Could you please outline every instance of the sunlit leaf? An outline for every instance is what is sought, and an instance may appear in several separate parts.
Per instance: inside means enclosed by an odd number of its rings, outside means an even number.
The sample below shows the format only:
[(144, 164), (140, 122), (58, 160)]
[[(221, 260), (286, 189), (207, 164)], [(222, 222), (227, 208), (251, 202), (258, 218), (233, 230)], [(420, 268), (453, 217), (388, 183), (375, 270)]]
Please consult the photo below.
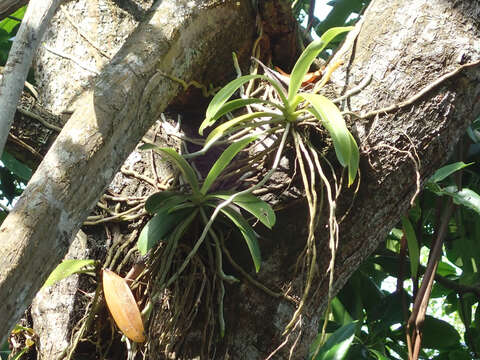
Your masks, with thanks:
[[(251, 194), (241, 194), (243, 195), (236, 196), (233, 202), (234, 204), (247, 211), (253, 215), (261, 222), (267, 227), (271, 229), (274, 225), (276, 221), (275, 213), (269, 204)], [(233, 193), (216, 193), (211, 196), (224, 200), (229, 198)]]
[(209, 105), (206, 111), (206, 118), (202, 123), (199, 129), (199, 134), (202, 135), (205, 128), (212, 125), (213, 122), (219, 117), (218, 114), (222, 109), (224, 105), (228, 100), (242, 85), (251, 80), (258, 79), (265, 79), (264, 75), (252, 74), (254, 75), (248, 75), (242, 76), (233, 80), (226, 85), (214, 96)]
[(67, 277), (74, 274), (85, 270), (85, 268), (92, 268), (96, 265), (96, 260), (90, 259), (68, 259), (59, 264), (52, 272), (47, 279), (42, 288), (46, 288)]
[(234, 157), (250, 143), (256, 139), (256, 135), (251, 137), (248, 137), (238, 141), (230, 145), (221, 155), (213, 165), (206, 177), (204, 182), (200, 190), (201, 194), (206, 194), (213, 183), (220, 174), (230, 163)]
[(257, 239), (257, 236), (254, 231), (244, 218), (237, 212), (233, 209), (227, 206), (221, 209), (221, 212), (225, 215), (235, 224), (242, 234), (246, 242), (250, 252), (255, 268), (256, 272), (260, 271), (261, 261), (261, 255), (260, 250)]
[(300, 56), (295, 65), (290, 76), (290, 81), (287, 98), (289, 103), (292, 103), (302, 83), (304, 77), (314, 60), (323, 49), (338, 35), (345, 32), (350, 31), (354, 27), (336, 27), (328, 30), (317, 40), (310, 43)]
[(208, 136), (205, 142), (207, 146), (217, 140), (224, 136), (226, 132), (236, 126), (241, 124), (252, 120), (257, 118), (268, 117), (278, 117), (279, 115), (274, 113), (268, 112), (253, 112), (255, 113), (250, 113), (239, 116), (231, 120), (225, 122), (214, 129)]
[(436, 193), (438, 194), (451, 196), (453, 199), (455, 204), (462, 205), (474, 211), (480, 215), (480, 195), (474, 191), (468, 188), (464, 188), (458, 192), (457, 186), (449, 186)]
[(350, 165), (352, 152), (352, 138), (341, 113), (334, 103), (322, 95), (303, 93), (299, 95), (312, 105), (311, 111), (322, 123), (329, 133), (332, 139), (337, 157), (341, 165), (345, 167)]
[(436, 171), (432, 177), (427, 181), (435, 183), (442, 181), (443, 180), (455, 172), (473, 164), (475, 163), (470, 163), (466, 164), (463, 162), (457, 162), (444, 166)]
[(418, 274), (418, 269), (420, 261), (420, 253), (416, 236), (415, 231), (408, 217), (402, 216), (402, 224), (403, 230), (407, 240), (408, 246), (411, 274), (413, 278), (417, 278)]
[(233, 111), (240, 108), (248, 105), (255, 104), (265, 103), (264, 99), (250, 98), (245, 99), (239, 98), (241, 99), (237, 99), (226, 102), (217, 112), (210, 120), (212, 122), (216, 121), (218, 119), (229, 112)]
[[(11, 18), (6, 18), (1, 21), (0, 22), (0, 29), (2, 29), (9, 33), (13, 33), (11, 32), (20, 25), (20, 22)], [(13, 13), (12, 16), (18, 19), (23, 19), (26, 10), (26, 6), (23, 6)]]
[(332, 314), (336, 322), (342, 325), (348, 324), (352, 322), (353, 320), (351, 316), (347, 310), (338, 298), (339, 297), (336, 297), (332, 299), (331, 304)]

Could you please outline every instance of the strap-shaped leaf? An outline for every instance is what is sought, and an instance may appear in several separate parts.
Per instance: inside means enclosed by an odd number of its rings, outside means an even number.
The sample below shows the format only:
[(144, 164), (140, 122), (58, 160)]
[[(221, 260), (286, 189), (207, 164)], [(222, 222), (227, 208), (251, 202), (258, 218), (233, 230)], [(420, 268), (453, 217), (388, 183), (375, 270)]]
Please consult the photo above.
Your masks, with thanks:
[(49, 286), (53, 285), (57, 282), (71, 275), (79, 272), (83, 270), (87, 267), (94, 267), (96, 263), (96, 260), (90, 259), (68, 259), (70, 260), (65, 260), (56, 267), (49, 276), (44, 284), (42, 288), (45, 288)]
[(251, 74), (253, 75), (248, 75), (242, 76), (233, 80), (226, 85), (214, 96), (209, 105), (206, 111), (206, 118), (202, 123), (199, 129), (199, 134), (203, 136), (203, 130), (212, 124), (216, 118), (217, 113), (221, 110), (223, 106), (227, 101), (240, 87), (247, 82), (254, 79), (260, 79), (265, 77), (262, 75)]
[(410, 262), (411, 276), (416, 279), (418, 274), (418, 269), (420, 262), (420, 253), (418, 243), (415, 232), (411, 223), (408, 217), (402, 216), (402, 224), (403, 230), (407, 240)]
[(237, 154), (249, 144), (257, 138), (256, 136), (251, 136), (253, 137), (248, 137), (232, 144), (224, 151), (214, 164), (207, 175), (203, 184), (200, 190), (201, 193), (205, 195), (213, 183), (219, 175)]
[(347, 127), (340, 111), (334, 103), (322, 95), (302, 93), (300, 96), (312, 105), (313, 108), (309, 109), (315, 117), (317, 117), (322, 123), (329, 133), (332, 139), (337, 157), (341, 165), (345, 167), (350, 164), (352, 151), (352, 144), (351, 135)]
[(437, 170), (434, 174), (428, 181), (429, 182), (437, 183), (443, 180), (453, 173), (466, 167), (473, 164), (473, 162), (471, 163), (466, 164), (463, 162), (456, 162), (451, 164), (444, 166)]
[(225, 215), (235, 224), (242, 234), (246, 242), (250, 252), (255, 268), (256, 272), (258, 272), (260, 268), (261, 264), (261, 255), (260, 250), (257, 239), (257, 236), (252, 228), (242, 216), (242, 215), (230, 207), (227, 206), (221, 209), (221, 212)]
[(300, 56), (295, 65), (290, 76), (290, 81), (287, 98), (289, 103), (292, 103), (303, 81), (305, 75), (308, 71), (312, 63), (321, 51), (338, 35), (345, 32), (350, 31), (354, 27), (335, 27), (328, 30), (317, 40), (310, 43)]
[(267, 117), (278, 117), (279, 115), (275, 113), (267, 112), (255, 112), (253, 113), (245, 114), (237, 117), (222, 124), (216, 127), (208, 136), (205, 142), (205, 146), (203, 147), (208, 147), (212, 143), (221, 138), (227, 131), (240, 124), (256, 118)]
[[(239, 98), (241, 99), (237, 99), (226, 102), (217, 112), (210, 120), (212, 122), (217, 120), (221, 117), (227, 113), (248, 105), (255, 104), (266, 103), (266, 101), (262, 99), (253, 98), (249, 98), (245, 99)], [(270, 104), (274, 105), (276, 104), (272, 103)]]
[(212, 99), (206, 111), (206, 117), (199, 129), (199, 134), (203, 135), (204, 129), (212, 125), (215, 120), (219, 117), (219, 113), (223, 111), (223, 108), (228, 99), (237, 91), (240, 86), (249, 81), (255, 79), (261, 79), (269, 82), (276, 90), (285, 105), (287, 105), (287, 100), (281, 88), (281, 85), (276, 81), (264, 75), (253, 74), (242, 76), (233, 80), (222, 88)]
[(169, 148), (164, 148), (148, 144), (146, 144), (141, 147), (142, 150), (147, 149), (152, 149), (167, 157), (170, 160), (178, 167), (182, 174), (185, 180), (191, 185), (192, 191), (194, 195), (199, 195), (199, 185), (197, 175), (193, 169), (186, 160), (173, 149)]
[(177, 192), (167, 191), (163, 191), (150, 195), (146, 201), (145, 206), (146, 211), (150, 213), (150, 214), (154, 214), (158, 212), (162, 209), (165, 208), (169, 209), (173, 206), (185, 201), (188, 197), (188, 195), (182, 194)]
[[(242, 194), (237, 196), (233, 202), (234, 204), (247, 211), (254, 216), (267, 227), (270, 229), (273, 227), (276, 221), (276, 217), (275, 213), (269, 204), (253, 195), (254, 194)], [(211, 195), (222, 200), (226, 200), (231, 197), (233, 193), (228, 193), (217, 193)]]
[(137, 247), (141, 255), (144, 255), (162, 239), (166, 238), (169, 232), (184, 219), (187, 214), (192, 212), (188, 210), (184, 210), (171, 213), (168, 213), (168, 209), (164, 209), (155, 215), (150, 220), (144, 227), (141, 232), (137, 243)]
[(357, 144), (351, 133), (349, 133), (350, 137), (351, 145), (351, 153), (350, 160), (348, 166), (348, 186), (349, 186), (354, 183), (359, 166), (359, 157), (360, 159), (359, 150)]

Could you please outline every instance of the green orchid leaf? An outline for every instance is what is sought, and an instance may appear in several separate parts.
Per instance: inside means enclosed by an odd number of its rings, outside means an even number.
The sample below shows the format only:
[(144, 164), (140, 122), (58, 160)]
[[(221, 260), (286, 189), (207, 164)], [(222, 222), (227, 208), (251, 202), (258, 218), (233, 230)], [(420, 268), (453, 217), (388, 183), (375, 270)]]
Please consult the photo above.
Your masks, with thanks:
[(428, 182), (433, 183), (437, 183), (443, 180), (455, 172), (473, 164), (475, 164), (473, 162), (466, 164), (463, 162), (457, 162), (442, 167), (436, 171), (432, 177), (428, 180)]
[(359, 151), (359, 149), (355, 140), (352, 135), (349, 131), (351, 146), (351, 153), (350, 160), (348, 166), (348, 186), (352, 185), (355, 180), (357, 172), (358, 172), (360, 156)]
[[(267, 227), (270, 229), (273, 227), (276, 221), (276, 217), (275, 213), (269, 204), (262, 200), (261, 200), (252, 194), (241, 194), (243, 195), (236, 196), (233, 202), (234, 204), (247, 211), (254, 216)], [(231, 197), (234, 193), (217, 193), (210, 195), (222, 200), (226, 200)]]
[(163, 208), (170, 208), (170, 207), (178, 204), (187, 200), (189, 196), (181, 193), (169, 191), (163, 191), (152, 194), (146, 201), (145, 206), (146, 211), (150, 213), (150, 214), (154, 214), (158, 212)]
[(90, 259), (68, 259), (70, 260), (65, 260), (56, 267), (49, 276), (43, 286), (42, 289), (53, 285), (59, 281), (69, 276), (82, 271), (85, 271), (86, 268), (94, 268), (97, 262), (96, 260)]
[(335, 27), (328, 30), (317, 40), (311, 42), (303, 52), (297, 61), (291, 73), (287, 99), (289, 104), (293, 103), (295, 97), (302, 84), (304, 76), (305, 76), (314, 60), (337, 35), (349, 31), (354, 27)]
[(251, 136), (238, 141), (230, 145), (221, 155), (214, 164), (207, 175), (203, 184), (200, 190), (201, 193), (205, 195), (208, 191), (213, 183), (224, 169), (228, 166), (234, 157), (249, 144), (257, 138), (256, 136)]
[(358, 321), (354, 321), (341, 327), (328, 337), (327, 341), (324, 344), (318, 351), (316, 355), (315, 354), (320, 342), (319, 339), (322, 336), (319, 334), (313, 344), (312, 344), (308, 358), (310, 360), (342, 360), (346, 358), (349, 349), (354, 337)]
[(322, 95), (302, 93), (300, 96), (313, 106), (309, 109), (311, 113), (320, 120), (329, 133), (332, 139), (337, 157), (342, 167), (349, 166), (352, 161), (352, 145), (355, 141), (353, 140), (340, 111), (334, 103)]
[(163, 209), (153, 216), (144, 227), (141, 232), (137, 242), (137, 247), (141, 255), (144, 255), (161, 240), (166, 238), (171, 230), (185, 219), (186, 216), (193, 211), (185, 210), (169, 213), (167, 209)]
[(208, 147), (212, 143), (224, 136), (226, 132), (236, 126), (254, 119), (264, 117), (279, 117), (279, 115), (275, 113), (267, 112), (253, 112), (255, 113), (250, 113), (239, 116), (220, 125), (213, 130), (208, 136), (205, 142), (205, 146), (203, 147)]
[(240, 108), (248, 105), (255, 104), (265, 103), (265, 100), (254, 98), (241, 99), (237, 99), (226, 102), (217, 112), (211, 119), (211, 123), (217, 120), (221, 117), (228, 113)]
[(220, 117), (219, 113), (223, 112), (225, 103), (238, 89), (242, 85), (251, 80), (257, 79), (261, 79), (270, 83), (275, 89), (285, 105), (287, 104), (287, 100), (281, 88), (281, 85), (276, 81), (264, 75), (259, 75), (256, 74), (252, 75), (248, 75), (242, 76), (233, 80), (222, 88), (212, 99), (206, 111), (206, 117), (200, 126), (198, 134), (203, 135), (203, 131), (214, 123), (214, 121)]
[(195, 172), (188, 162), (172, 148), (165, 148), (159, 147), (155, 145), (149, 144), (145, 144), (140, 147), (141, 150), (147, 150), (151, 149), (165, 156), (177, 166), (181, 172), (185, 180), (191, 185), (192, 191), (194, 195), (199, 195), (199, 185), (197, 176)]
[(417, 278), (418, 274), (418, 269), (420, 262), (420, 251), (418, 245), (418, 243), (415, 232), (411, 223), (408, 217), (402, 216), (402, 224), (403, 230), (407, 240), (409, 254), (411, 274), (412, 278)]
[(260, 271), (261, 261), (261, 255), (256, 233), (248, 223), (242, 216), (241, 214), (234, 209), (227, 206), (223, 208), (222, 207), (221, 212), (235, 224), (242, 234), (246, 242), (250, 252), (255, 268), (256, 272)]
[(206, 111), (206, 118), (202, 123), (199, 129), (199, 134), (203, 136), (204, 129), (212, 125), (212, 124), (218, 117), (217, 115), (221, 110), (224, 105), (227, 101), (242, 85), (251, 80), (258, 79), (262, 79), (266, 77), (262, 75), (248, 75), (242, 76), (233, 80), (226, 85), (214, 96), (209, 105)]

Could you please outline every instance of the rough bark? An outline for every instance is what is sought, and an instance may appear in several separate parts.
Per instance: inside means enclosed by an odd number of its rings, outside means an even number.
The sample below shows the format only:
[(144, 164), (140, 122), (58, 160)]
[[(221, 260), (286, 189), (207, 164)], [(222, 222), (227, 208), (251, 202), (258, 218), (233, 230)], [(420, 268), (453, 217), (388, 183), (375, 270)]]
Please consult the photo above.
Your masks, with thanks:
[[(411, 199), (416, 190), (416, 169), (422, 182), (446, 161), (454, 145), (469, 123), (480, 114), (480, 106), (477, 100), (480, 95), (480, 69), (476, 67), (465, 71), (443, 83), (409, 106), (397, 111), (370, 119), (350, 121), (362, 149), (361, 160), (362, 185), (354, 201), (354, 205), (340, 226), (340, 241), (335, 272), (334, 292), (338, 291), (361, 262), (373, 251), (408, 208)], [(478, 45), (480, 1), (460, 2), (399, 1), (393, 4), (385, 0), (374, 0), (365, 15), (365, 21), (356, 40), (347, 44), (347, 49), (338, 53), (347, 63), (343, 69), (336, 72), (338, 89), (353, 87), (369, 74), (373, 75), (372, 83), (358, 95), (350, 99), (349, 109), (361, 113), (405, 100), (442, 75), (466, 62), (480, 59)], [(245, 283), (227, 287), (225, 300), (226, 338), (217, 344), (216, 358), (249, 359), (265, 358), (283, 342), (281, 334), (295, 307), (283, 299), (274, 298)], [(297, 208), (280, 214), (277, 227), (260, 243), (264, 259), (258, 279), (272, 289), (286, 289), (291, 283), (296, 291), (303, 280), (295, 276), (291, 266), (295, 261), (297, 251), (302, 248), (305, 230), (304, 208)], [(309, 306), (301, 324), (301, 333), (296, 332), (274, 358), (289, 358), (289, 348), (298, 335), (298, 343), (292, 358), (303, 359), (318, 326), (319, 310), (325, 304), (329, 250), (325, 240), (318, 245), (320, 255), (317, 302)], [(184, 346), (184, 353), (177, 353), (178, 358), (195, 358), (195, 346)], [(182, 339), (187, 344), (198, 344), (198, 335), (193, 330)], [(340, 205), (339, 216), (350, 205), (351, 195), (347, 191)], [(418, 169), (406, 152), (414, 153), (415, 149), (420, 160)], [(157, 359), (165, 356), (159, 351)]]
[[(5, 340), (9, 330), (31, 301), (45, 279), (66, 253), (72, 237), (120, 166), (148, 128), (179, 91), (180, 85), (160, 75), (157, 70), (182, 78), (188, 81), (204, 71), (213, 59), (215, 64), (219, 59), (211, 49), (222, 43), (225, 55), (245, 43), (251, 43), (252, 16), (249, 1), (162, 1), (131, 36), (128, 42), (104, 69), (90, 90), (84, 92), (73, 105), (74, 113), (29, 183), (14, 209), (3, 223), (0, 232), (1, 262), (4, 266), (0, 274), (1, 312), (0, 326), (1, 342)], [(236, 37), (227, 36), (235, 31)]]
[[(446, 162), (454, 146), (470, 122), (479, 116), (480, 70), (478, 65), (441, 84), (412, 105), (393, 113), (366, 120), (356, 120), (351, 123), (361, 146), (361, 186), (348, 216), (340, 225), (340, 240), (335, 269), (334, 293), (338, 292), (355, 270), (379, 244), (407, 209), (416, 190), (415, 165), (407, 154), (393, 149), (417, 153), (420, 160), (418, 168), (422, 184), (439, 167)], [(444, 74), (467, 62), (478, 60), (480, 56), (478, 45), (480, 2), (442, 1), (433, 3), (429, 1), (398, 1), (374, 0), (365, 14), (365, 21), (356, 41), (352, 44), (354, 51), (339, 52), (337, 57), (343, 57), (347, 64), (338, 74), (337, 81), (340, 91), (346, 79), (347, 88), (353, 87), (370, 74), (374, 77), (369, 86), (350, 100), (350, 109), (361, 113), (390, 105), (407, 99)], [(279, 301), (250, 288), (240, 287), (236, 291), (227, 291), (227, 342), (223, 351), (216, 351), (218, 360), (228, 354), (233, 358), (264, 358), (282, 342), (281, 333), (292, 310), (285, 301)], [(282, 288), (287, 278), (291, 280), (292, 243), (302, 241), (295, 234), (302, 233), (301, 225), (286, 227), (289, 222), (280, 222), (271, 237), (271, 248), (263, 241), (261, 250), (270, 257), (264, 261), (259, 279), (272, 288)], [(326, 300), (327, 287), (328, 245), (324, 240), (318, 250), (321, 255), (318, 303), (313, 304), (314, 309), (322, 308)], [(303, 359), (315, 333), (316, 315), (309, 317), (308, 312), (303, 321), (304, 330), (292, 358)], [(288, 345), (274, 358), (289, 358)], [(347, 193), (338, 215), (349, 205), (350, 198)], [(299, 220), (299, 212), (289, 214)]]

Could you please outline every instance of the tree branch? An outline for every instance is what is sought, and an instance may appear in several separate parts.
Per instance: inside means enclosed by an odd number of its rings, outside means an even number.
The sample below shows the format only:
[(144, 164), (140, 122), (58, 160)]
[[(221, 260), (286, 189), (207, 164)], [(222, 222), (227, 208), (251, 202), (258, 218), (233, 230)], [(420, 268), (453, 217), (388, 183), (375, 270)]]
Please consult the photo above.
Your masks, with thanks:
[(50, 0), (46, 1), (34, 1), (28, 7), (21, 25), (11, 49), (2, 75), (2, 79), (0, 85), (0, 118), (0, 154), (3, 152), (10, 128), (12, 124), (17, 104), (21, 94), (31, 63), (34, 54), (50, 20), (59, 4), (61, 0)]

